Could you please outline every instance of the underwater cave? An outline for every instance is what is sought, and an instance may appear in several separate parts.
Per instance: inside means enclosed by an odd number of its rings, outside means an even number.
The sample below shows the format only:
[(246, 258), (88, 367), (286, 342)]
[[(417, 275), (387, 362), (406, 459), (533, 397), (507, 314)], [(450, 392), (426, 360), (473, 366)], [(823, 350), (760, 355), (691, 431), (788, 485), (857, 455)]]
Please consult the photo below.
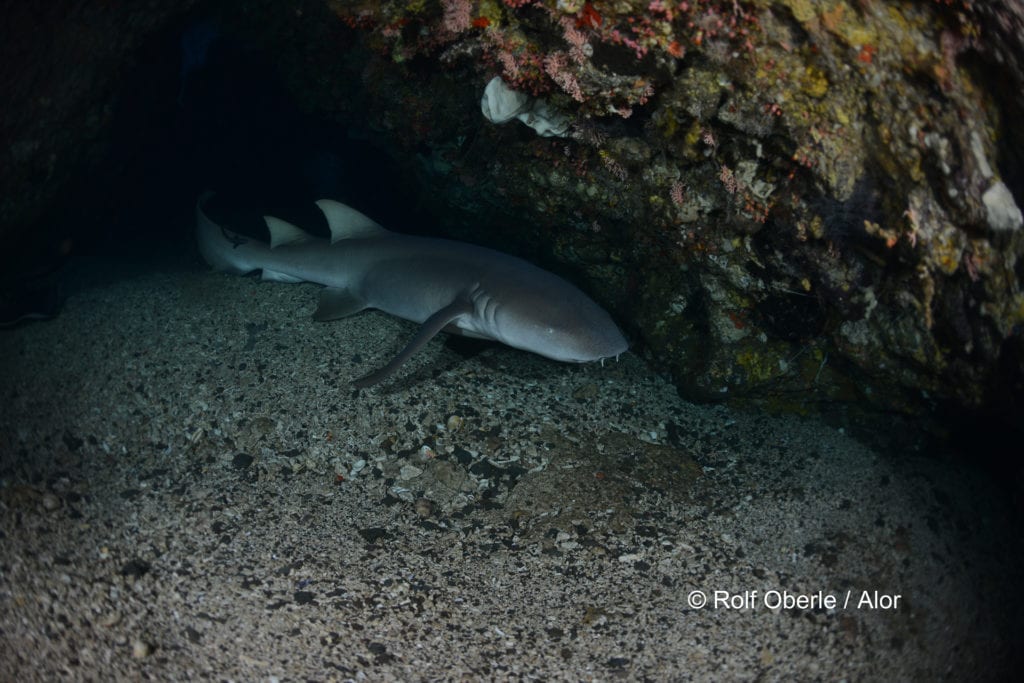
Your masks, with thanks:
[(851, 678), (1006, 680), (1019, 666), (1024, 368), (1024, 154), (1015, 122), (1024, 111), (1024, 11), (1018, 2), (772, 1), (621, 2), (532, 0), (113, 2), (61, 0), (2, 8), (0, 267), (0, 678), (323, 680)]

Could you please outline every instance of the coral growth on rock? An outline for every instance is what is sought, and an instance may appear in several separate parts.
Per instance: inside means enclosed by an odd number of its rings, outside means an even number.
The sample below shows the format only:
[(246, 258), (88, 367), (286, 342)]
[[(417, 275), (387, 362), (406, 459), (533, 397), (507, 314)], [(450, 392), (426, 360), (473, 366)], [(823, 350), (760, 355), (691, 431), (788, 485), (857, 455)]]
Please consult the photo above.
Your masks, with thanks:
[[(1021, 215), (1010, 182), (1020, 177), (1004, 117), (1021, 106), (982, 67), (987, 56), (1020, 55), (1007, 30), (1016, 15), (962, 2), (713, 2), (476, 2), (445, 0), (439, 3), (335, 4), (340, 16), (366, 33), (367, 44), (392, 65), (422, 59), (449, 68), (448, 77), (476, 85), (494, 74), (529, 95), (544, 95), (574, 120), (572, 142), (554, 143), (523, 139), (486, 159), (470, 154), (459, 161), (488, 187), (473, 186), (471, 194), (496, 193), (504, 204), (529, 206), (535, 221), (561, 230), (556, 239), (570, 250), (613, 256), (584, 266), (631, 320), (650, 355), (671, 370), (685, 394), (703, 399), (749, 395), (795, 406), (809, 399), (862, 400), (887, 408), (914, 409), (924, 396), (944, 397), (975, 407), (1019, 392), (1020, 331), (1024, 316), (1020, 279)], [(486, 128), (474, 134), (488, 138), (515, 134)], [(999, 48), (980, 47), (1000, 35)]]

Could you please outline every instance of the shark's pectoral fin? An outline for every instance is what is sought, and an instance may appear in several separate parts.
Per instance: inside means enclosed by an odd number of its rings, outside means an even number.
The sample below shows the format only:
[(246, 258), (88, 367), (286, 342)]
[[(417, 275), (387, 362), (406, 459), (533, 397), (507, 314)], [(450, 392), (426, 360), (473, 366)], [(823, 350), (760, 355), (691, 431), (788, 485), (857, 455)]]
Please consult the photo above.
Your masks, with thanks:
[(449, 324), (443, 328), (443, 331), (447, 333), (473, 339), (489, 340), (493, 340), (493, 337), (473, 331), (463, 329), (454, 324)]
[(347, 317), (366, 309), (367, 305), (362, 299), (356, 296), (346, 289), (328, 287), (321, 290), (318, 306), (312, 317), (316, 320), (323, 322)]
[(385, 366), (353, 382), (356, 387), (363, 388), (376, 384), (394, 372), (398, 367), (419, 350), (439, 332), (459, 316), (472, 313), (473, 309), (472, 303), (460, 298), (436, 312), (425, 321), (416, 335), (401, 352), (397, 355)]

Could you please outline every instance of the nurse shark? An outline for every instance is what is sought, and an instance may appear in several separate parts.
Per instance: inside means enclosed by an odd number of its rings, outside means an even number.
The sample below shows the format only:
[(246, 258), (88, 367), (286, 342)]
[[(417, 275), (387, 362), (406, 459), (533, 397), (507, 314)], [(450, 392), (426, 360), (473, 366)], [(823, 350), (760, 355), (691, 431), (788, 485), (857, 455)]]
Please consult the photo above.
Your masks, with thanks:
[(216, 269), (239, 275), (261, 270), (263, 279), (284, 282), (313, 282), (324, 286), (314, 318), (321, 321), (343, 318), (367, 309), (376, 309), (422, 325), (410, 342), (385, 366), (353, 382), (358, 388), (368, 387), (385, 379), (441, 330), (496, 341), (558, 361), (580, 363), (615, 357), (627, 350), (629, 344), (608, 313), (571, 283), (520, 258), (469, 243), (390, 232), (348, 205), (327, 198), (316, 202), (330, 226), (331, 240), (318, 238), (276, 217), (264, 216), (271, 238), (269, 244), (238, 234), (212, 221), (203, 210), (209, 192), (197, 201), (197, 240), (204, 259)]

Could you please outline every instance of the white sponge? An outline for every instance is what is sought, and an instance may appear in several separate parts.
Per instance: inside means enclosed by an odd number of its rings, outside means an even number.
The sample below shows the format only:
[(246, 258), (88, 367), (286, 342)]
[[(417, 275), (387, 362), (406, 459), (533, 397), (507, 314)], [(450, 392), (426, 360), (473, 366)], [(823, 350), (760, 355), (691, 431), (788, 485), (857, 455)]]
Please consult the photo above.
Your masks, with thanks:
[(532, 128), (542, 137), (565, 137), (571, 121), (565, 115), (551, 107), (546, 100), (532, 98), (525, 94), (511, 89), (501, 78), (496, 76), (487, 84), (481, 102), (482, 114), (492, 123), (501, 124), (516, 118)]

